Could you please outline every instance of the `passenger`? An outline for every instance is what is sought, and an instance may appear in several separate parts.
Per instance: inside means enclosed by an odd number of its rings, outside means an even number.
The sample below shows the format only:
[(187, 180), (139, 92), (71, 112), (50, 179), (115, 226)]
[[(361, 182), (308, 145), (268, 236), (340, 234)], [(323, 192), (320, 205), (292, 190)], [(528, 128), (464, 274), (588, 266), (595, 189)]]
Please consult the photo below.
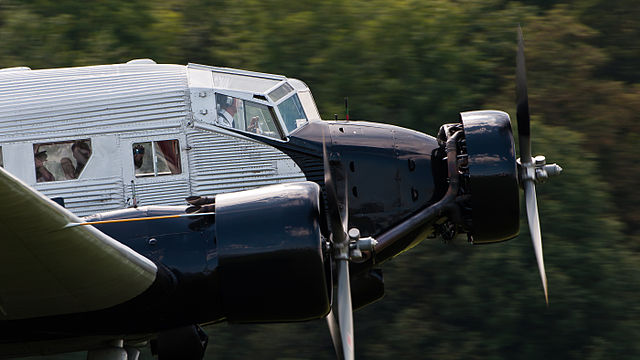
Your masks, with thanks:
[(65, 177), (68, 180), (75, 179), (78, 177), (74, 174), (76, 170), (71, 160), (67, 157), (65, 157), (60, 160), (60, 164), (63, 170)]
[(71, 145), (71, 150), (72, 154), (76, 161), (77, 166), (74, 166), (72, 161), (67, 157), (61, 159), (60, 163), (65, 175), (66, 179), (77, 179), (85, 166), (88, 160), (91, 155), (91, 150), (89, 146), (86, 142), (80, 141), (76, 141)]
[(86, 164), (92, 153), (91, 149), (87, 142), (81, 141), (75, 141), (71, 147), (72, 153), (75, 159), (77, 164), (75, 168), (75, 179), (79, 176)]
[(36, 178), (37, 182), (44, 182), (55, 181), (55, 178), (49, 170), (45, 167), (44, 162), (47, 162), (47, 157), (46, 150), (38, 152), (34, 155), (35, 166), (36, 172)]
[(145, 150), (144, 146), (140, 145), (135, 145), (133, 149), (134, 167), (135, 165), (136, 173), (138, 173), (138, 169), (142, 168), (145, 151)]
[(149, 147), (153, 146), (152, 143), (145, 143), (146, 145), (139, 144), (134, 145), (133, 149), (134, 171), (136, 176), (146, 176), (153, 175), (155, 171), (153, 161), (151, 154), (146, 154), (145, 156), (146, 150), (145, 145), (147, 146)]
[(234, 116), (237, 112), (237, 99), (225, 95), (217, 94), (216, 99), (219, 109), (217, 113), (218, 117), (218, 124), (223, 126), (234, 127)]

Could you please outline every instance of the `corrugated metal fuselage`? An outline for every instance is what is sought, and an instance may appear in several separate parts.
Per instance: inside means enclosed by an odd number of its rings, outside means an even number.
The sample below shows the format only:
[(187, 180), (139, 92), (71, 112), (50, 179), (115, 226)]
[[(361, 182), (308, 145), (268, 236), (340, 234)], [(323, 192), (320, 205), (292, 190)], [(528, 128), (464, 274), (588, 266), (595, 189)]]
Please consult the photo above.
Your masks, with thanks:
[[(213, 195), (217, 193), (241, 190), (275, 183), (305, 180), (305, 176), (297, 165), (286, 155), (277, 149), (214, 125), (198, 115), (208, 110), (200, 109), (194, 114), (192, 98), (202, 94), (194, 74), (188, 66), (147, 64), (136, 63), (63, 69), (0, 71), (0, 162), (9, 171), (51, 198), (63, 197), (66, 207), (80, 216), (132, 206), (135, 197), (138, 205), (184, 205), (184, 198), (193, 194)], [(92, 154), (78, 179), (37, 182), (33, 156), (39, 144), (76, 141), (89, 138), (92, 149)], [(135, 143), (161, 141), (178, 139), (181, 173), (164, 176), (135, 176), (132, 148)], [(210, 103), (208, 112), (215, 112), (214, 104)], [(56, 166), (50, 159), (47, 167)]]

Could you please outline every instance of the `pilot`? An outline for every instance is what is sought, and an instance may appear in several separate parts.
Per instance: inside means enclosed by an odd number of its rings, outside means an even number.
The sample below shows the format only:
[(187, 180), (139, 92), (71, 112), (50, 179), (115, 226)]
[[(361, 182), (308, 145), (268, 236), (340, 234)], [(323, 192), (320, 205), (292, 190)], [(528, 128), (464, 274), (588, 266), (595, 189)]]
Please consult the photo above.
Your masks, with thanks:
[(216, 101), (218, 105), (218, 111), (217, 113), (218, 117), (217, 124), (229, 127), (234, 127), (234, 115), (238, 112), (237, 105), (238, 100), (230, 96), (220, 94), (216, 94)]
[(37, 182), (44, 182), (55, 181), (55, 178), (51, 172), (46, 168), (44, 164), (47, 160), (47, 155), (46, 150), (38, 152), (34, 155), (35, 166), (36, 172), (36, 178)]
[(254, 133), (261, 134), (263, 133), (259, 123), (259, 117), (257, 116), (253, 116), (255, 117), (252, 117), (250, 122), (248, 126), (247, 127), (247, 131), (253, 132)]

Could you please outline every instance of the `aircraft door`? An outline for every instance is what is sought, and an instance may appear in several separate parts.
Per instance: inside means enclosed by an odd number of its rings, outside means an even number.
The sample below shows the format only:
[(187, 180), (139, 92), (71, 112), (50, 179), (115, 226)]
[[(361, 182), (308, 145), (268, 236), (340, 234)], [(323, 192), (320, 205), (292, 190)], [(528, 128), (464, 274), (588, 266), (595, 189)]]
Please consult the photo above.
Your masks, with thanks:
[(149, 137), (140, 136), (122, 141), (121, 146), (123, 177), (125, 198), (129, 207), (152, 205), (181, 205), (185, 204), (184, 198), (190, 195), (189, 180), (189, 170), (187, 165), (186, 146), (186, 137), (182, 134)]

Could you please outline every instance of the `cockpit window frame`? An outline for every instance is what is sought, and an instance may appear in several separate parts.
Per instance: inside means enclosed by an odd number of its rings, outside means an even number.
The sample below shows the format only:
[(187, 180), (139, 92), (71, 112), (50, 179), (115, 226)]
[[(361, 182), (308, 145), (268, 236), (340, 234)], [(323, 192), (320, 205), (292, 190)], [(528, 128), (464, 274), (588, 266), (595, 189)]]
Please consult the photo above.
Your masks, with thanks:
[[(267, 107), (273, 119), (280, 137), (272, 137), (248, 131), (249, 130), (233, 127), (225, 126), (215, 122), (215, 125), (223, 129), (230, 129), (237, 130), (243, 133), (247, 133), (287, 143), (289, 134), (285, 126), (275, 103), (269, 100), (270, 98), (266, 96), (268, 92), (262, 93), (249, 93), (237, 91), (214, 89), (214, 102), (213, 106), (216, 112), (215, 117), (217, 119), (218, 108), (217, 99), (217, 95), (223, 95), (242, 100), (242, 101), (261, 105)], [(243, 103), (243, 111), (246, 111), (246, 105)], [(281, 86), (281, 84), (279, 84), (273, 88)], [(274, 89), (272, 88), (267, 91), (271, 91)]]
[(269, 98), (274, 102), (274, 104), (279, 102), (284, 98), (288, 98), (290, 94), (294, 92), (294, 88), (287, 82), (283, 82), (277, 86), (274, 89), (270, 89), (268, 93)]
[[(288, 135), (296, 132), (300, 129), (306, 126), (310, 122), (309, 117), (305, 110), (304, 106), (301, 101), (297, 91), (294, 91), (290, 94), (282, 98), (277, 102), (275, 104), (275, 109), (277, 109), (279, 117), (281, 124), (287, 132)], [(297, 127), (291, 131), (287, 128), (283, 114), (280, 111), (280, 105), (293, 97), (297, 97), (297, 101), (300, 107), (300, 109), (305, 117), (306, 122), (302, 125)]]

